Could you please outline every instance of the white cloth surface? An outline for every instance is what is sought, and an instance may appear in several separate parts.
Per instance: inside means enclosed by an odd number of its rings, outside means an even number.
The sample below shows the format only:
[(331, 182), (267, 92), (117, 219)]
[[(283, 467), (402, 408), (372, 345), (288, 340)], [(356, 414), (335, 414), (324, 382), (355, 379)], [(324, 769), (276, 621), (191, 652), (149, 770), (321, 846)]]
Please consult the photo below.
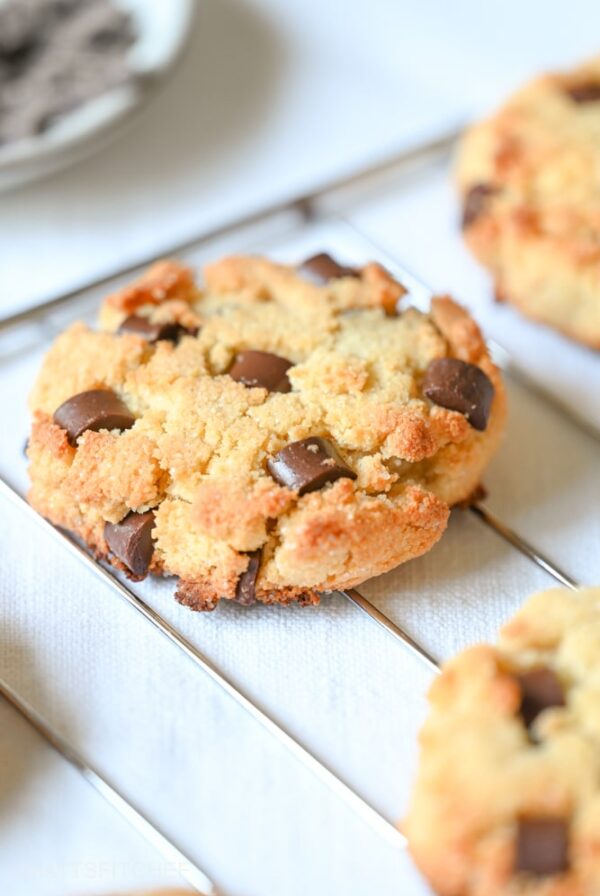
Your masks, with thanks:
[[(411, 5), (388, 2), (343, 4), (208, 1), (195, 52), (152, 110), (116, 146), (70, 172), (0, 199), (0, 287), (6, 311), (214, 222), (343, 169), (492, 102), (516, 80), (542, 64), (567, 62), (591, 51), (600, 15), (588, 2), (571, 3), (568, 16), (580, 27), (564, 31), (562, 13), (539, 2), (480, 6), (467, 0), (454, 4), (451, 22), (442, 0)], [(232, 896), (354, 896), (428, 893), (408, 860), (382, 841), (174, 648), (4, 499), (0, 504), (0, 674), (39, 709)], [(140, 585), (146, 598), (230, 677), (391, 820), (405, 810), (429, 672), (341, 597), (327, 598), (318, 610), (223, 607), (213, 614), (195, 615), (174, 603), (171, 581)], [(16, 896), (68, 896), (177, 882), (177, 875), (8, 709), (0, 703), (0, 892)], [(491, 508), (583, 582), (600, 582), (597, 444), (512, 381), (508, 435), (486, 478)], [(527, 594), (552, 580), (467, 514), (456, 513), (444, 538), (429, 555), (363, 587), (370, 598), (440, 658), (479, 638), (488, 638)], [(571, 399), (578, 387), (598, 403), (587, 379), (597, 359), (557, 342), (554, 350), (527, 348), (530, 330), (514, 313), (490, 305), (484, 278), (459, 247), (453, 227), (454, 208), (444, 182), (436, 172), (356, 208), (352, 220), (435, 287), (456, 289), (522, 364), (543, 364), (537, 372)], [(0, 447), (0, 472), (24, 489), (25, 473), (21, 450), (28, 427), (24, 399), (43, 349), (34, 326), (13, 354), (0, 361), (0, 402), (5, 420)], [(264, 247), (291, 259), (323, 246), (351, 260), (374, 254), (342, 225), (263, 241)]]

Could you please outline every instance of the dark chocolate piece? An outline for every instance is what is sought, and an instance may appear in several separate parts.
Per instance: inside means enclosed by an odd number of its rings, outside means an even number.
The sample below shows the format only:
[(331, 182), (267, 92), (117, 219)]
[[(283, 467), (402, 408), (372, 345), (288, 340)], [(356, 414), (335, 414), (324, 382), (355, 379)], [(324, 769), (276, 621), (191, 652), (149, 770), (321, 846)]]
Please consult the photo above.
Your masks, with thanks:
[(247, 350), (238, 353), (232, 366), (228, 372), (233, 379), (247, 387), (262, 387), (271, 392), (288, 393), (292, 388), (287, 376), (287, 370), (293, 365), (290, 361), (277, 355), (261, 351)]
[(298, 270), (303, 277), (316, 285), (323, 285), (331, 280), (346, 277), (352, 277), (356, 278), (360, 277), (361, 273), (359, 269), (341, 265), (327, 253), (320, 253), (307, 259), (299, 265)]
[(466, 229), (478, 218), (483, 214), (486, 209), (489, 199), (497, 192), (497, 188), (489, 184), (482, 183), (474, 186), (468, 191), (465, 197), (463, 205), (462, 228)]
[(80, 435), (87, 430), (116, 429), (123, 430), (131, 428), (135, 422), (135, 418), (117, 395), (110, 390), (94, 389), (77, 394), (66, 401), (55, 411), (53, 419), (56, 424), (67, 431), (71, 443), (75, 444)]
[(566, 89), (567, 94), (576, 104), (582, 104), (600, 101), (600, 81), (590, 81), (578, 84)]
[(152, 323), (148, 318), (137, 315), (131, 315), (123, 321), (119, 328), (118, 333), (134, 333), (144, 338), (150, 343), (154, 343), (160, 340), (175, 342), (184, 334), (195, 335), (195, 332), (184, 327), (180, 324), (175, 322), (163, 323)]
[(248, 554), (249, 560), (247, 568), (240, 576), (237, 583), (235, 598), (236, 602), (244, 606), (250, 606), (256, 602), (255, 587), (261, 560), (262, 551), (259, 549)]
[(153, 510), (142, 513), (130, 512), (122, 521), (116, 524), (106, 523), (104, 529), (104, 537), (111, 552), (136, 576), (146, 576), (152, 558), (154, 547), (151, 534), (155, 524), (154, 514)]
[(309, 437), (289, 444), (267, 461), (267, 468), (272, 477), (280, 484), (296, 491), (300, 495), (320, 489), (327, 483), (331, 483), (342, 477), (356, 479), (356, 473), (346, 465), (331, 442), (320, 437)]
[(548, 708), (565, 705), (565, 697), (561, 683), (554, 671), (546, 667), (539, 667), (517, 675), (517, 679), (521, 690), (522, 698), (520, 709), (520, 713), (526, 726), (530, 728), (537, 716), (544, 710)]
[(438, 358), (429, 363), (423, 381), (423, 392), (432, 402), (443, 407), (463, 413), (474, 428), (481, 431), (486, 429), (494, 394), (494, 387), (488, 376), (478, 366), (453, 358)]
[(515, 863), (515, 870), (519, 872), (527, 872), (540, 876), (547, 876), (567, 871), (569, 866), (568, 853), (568, 828), (564, 819), (556, 818), (524, 817), (518, 820)]

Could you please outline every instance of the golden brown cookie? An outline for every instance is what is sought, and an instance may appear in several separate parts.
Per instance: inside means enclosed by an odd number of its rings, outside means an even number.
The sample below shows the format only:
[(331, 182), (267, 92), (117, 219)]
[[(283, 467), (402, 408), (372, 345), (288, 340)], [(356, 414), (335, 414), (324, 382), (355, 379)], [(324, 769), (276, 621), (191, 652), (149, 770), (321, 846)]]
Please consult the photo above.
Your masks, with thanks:
[(139, 579), (149, 572), (179, 576), (178, 599), (194, 609), (212, 609), (219, 600), (316, 603), (321, 592), (352, 586), (427, 551), (444, 532), (450, 506), (471, 496), (500, 438), (505, 418), (505, 390), (476, 325), (464, 310), (447, 297), (434, 299), (430, 315), (411, 308), (400, 285), (376, 263), (357, 270), (341, 267), (326, 255), (296, 269), (253, 257), (230, 257), (204, 268), (204, 286), (197, 287), (190, 269), (174, 261), (160, 262), (134, 284), (105, 299), (97, 332), (78, 322), (59, 337), (46, 358), (31, 396), (33, 425), (29, 448), (32, 505), (53, 522), (78, 534), (96, 552)]
[(575, 593), (559, 588), (534, 595), (503, 629), (498, 644), (472, 647), (445, 664), (429, 693), (430, 711), (420, 737), (420, 764), (405, 829), (413, 857), (441, 896), (598, 896), (600, 883), (600, 588), (587, 588)]
[(469, 130), (462, 141), (457, 162), (457, 178), (464, 205), (463, 220), (464, 236), (471, 250), (492, 273), (497, 298), (516, 304), (526, 315), (554, 327), (574, 339), (598, 349), (600, 341), (600, 56), (571, 72), (543, 75), (516, 93), (494, 116)]

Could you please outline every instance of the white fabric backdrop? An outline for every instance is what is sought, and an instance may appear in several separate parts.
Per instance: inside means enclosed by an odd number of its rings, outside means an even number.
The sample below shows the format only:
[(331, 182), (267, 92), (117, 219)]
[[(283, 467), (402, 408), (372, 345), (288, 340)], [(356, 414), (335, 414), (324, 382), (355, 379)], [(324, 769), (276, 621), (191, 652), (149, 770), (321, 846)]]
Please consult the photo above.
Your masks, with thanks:
[[(454, 4), (451, 22), (444, 3), (339, 3), (207, 0), (192, 57), (154, 107), (120, 143), (69, 173), (0, 198), (0, 289), (4, 309), (23, 304), (210, 223), (385, 152), (386, 148), (470, 115), (538, 65), (565, 62), (592, 51), (600, 14), (587, 2), (569, 4), (570, 30), (564, 28), (564, 10), (542, 3)], [(170, 646), (3, 501), (0, 518), (0, 672), (217, 879), (224, 893), (242, 896), (427, 893), (408, 860), (384, 844)], [(169, 582), (143, 587), (151, 602), (227, 673), (389, 818), (399, 817), (405, 807), (428, 673), (340, 597), (326, 601), (318, 611), (226, 608), (198, 617), (172, 603)], [(175, 884), (177, 876), (5, 707), (0, 704), (0, 891), (16, 896), (74, 896), (131, 886)], [(509, 434), (487, 478), (491, 507), (585, 582), (600, 581), (597, 445), (512, 383)], [(525, 594), (551, 581), (467, 515), (457, 513), (445, 538), (430, 555), (366, 586), (368, 595), (440, 657), (493, 631)], [(528, 325), (487, 301), (485, 280), (459, 248), (453, 226), (455, 211), (443, 179), (434, 171), (429, 179), (364, 204), (354, 215), (356, 223), (437, 287), (451, 287), (477, 306), (491, 332), (510, 346), (522, 363), (539, 363), (548, 351), (531, 351)], [(27, 424), (21, 398), (38, 364), (34, 352), (0, 367), (0, 397), (6, 422), (0, 447), (0, 470), (22, 485), (24, 466), (19, 454)], [(598, 359), (561, 342), (540, 373), (571, 399), (578, 387), (594, 401)], [(293, 258), (321, 244), (357, 259), (364, 250), (345, 232), (333, 231), (281, 242), (276, 251)]]

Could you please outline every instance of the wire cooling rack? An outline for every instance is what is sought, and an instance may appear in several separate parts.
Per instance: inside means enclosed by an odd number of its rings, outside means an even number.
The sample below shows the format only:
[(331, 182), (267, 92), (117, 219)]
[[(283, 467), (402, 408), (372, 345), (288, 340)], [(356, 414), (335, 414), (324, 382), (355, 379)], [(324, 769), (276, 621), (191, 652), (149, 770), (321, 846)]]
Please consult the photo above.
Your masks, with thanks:
[[(299, 259), (304, 244), (308, 250), (328, 249), (353, 262), (371, 257), (381, 260), (408, 289), (413, 303), (423, 309), (430, 301), (429, 288), (340, 216), (328, 214), (327, 197), (360, 182), (372, 186), (373, 177), (389, 174), (447, 149), (453, 139), (452, 135), (370, 170), (289, 201), (177, 247), (169, 247), (164, 254), (177, 254), (194, 261), (231, 249), (255, 248), (291, 261)], [(144, 622), (160, 632), (185, 658), (212, 681), (389, 845), (404, 850), (405, 840), (395, 825), (289, 730), (223, 671), (153, 605), (144, 596), (143, 587), (132, 586), (111, 568), (95, 560), (77, 541), (38, 516), (24, 500), (22, 471), (16, 478), (2, 468), (0, 491), (12, 506), (15, 514), (24, 514), (34, 520), (52, 540), (83, 563), (91, 576), (130, 606)], [(152, 260), (148, 258), (137, 265), (43, 302), (0, 321), (0, 362), (9, 365), (14, 356), (44, 345), (71, 320), (95, 310), (100, 288), (111, 286)], [(0, 684), (0, 691), (79, 771), (161, 851), (176, 856), (179, 850), (60, 737), (6, 684)], [(485, 527), (555, 581), (575, 590), (579, 581), (553, 557), (549, 556), (481, 501), (469, 508), (478, 526)], [(400, 622), (357, 589), (340, 592), (341, 596), (432, 672), (439, 670), (438, 657)], [(498, 364), (528, 390), (532, 385), (504, 349), (490, 340), (490, 347)], [(200, 868), (188, 861), (187, 881), (200, 892), (207, 892), (212, 886)], [(558, 408), (566, 426), (581, 426), (595, 439), (598, 433), (570, 409)], [(531, 388), (531, 402), (553, 402), (540, 383)]]

